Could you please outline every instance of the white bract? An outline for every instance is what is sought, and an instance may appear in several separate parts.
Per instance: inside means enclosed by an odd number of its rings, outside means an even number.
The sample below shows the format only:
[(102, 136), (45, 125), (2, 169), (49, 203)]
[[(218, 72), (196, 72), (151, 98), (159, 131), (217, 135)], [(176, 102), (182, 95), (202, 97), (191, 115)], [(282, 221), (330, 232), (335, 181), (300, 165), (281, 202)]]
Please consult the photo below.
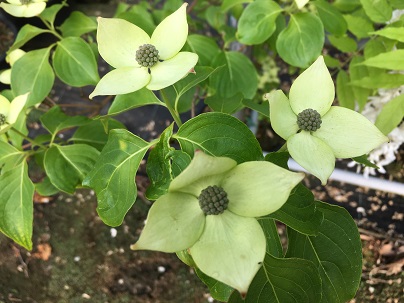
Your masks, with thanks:
[(4, 2), (0, 3), (0, 7), (1, 7), (8, 13), (13, 16), (18, 17), (25, 17), (27, 18), (36, 16), (40, 14), (46, 7), (46, 0), (5, 0), (9, 3)]
[[(370, 121), (360, 114), (346, 108), (331, 105), (334, 99), (335, 93), (333, 81), (321, 55), (316, 61), (295, 80), (291, 87), (288, 99), (280, 89), (265, 95), (270, 104), (270, 114), (271, 124), (276, 133), (287, 141), (287, 149), (294, 160), (311, 173), (320, 179), (324, 186), (335, 167), (335, 158), (349, 158), (356, 157), (366, 154), (388, 140)], [(314, 110), (320, 118), (321, 126), (314, 131), (301, 129), (298, 125), (299, 114), (308, 109)]]
[(11, 126), (15, 123), (19, 115), (23, 109), (26, 103), (29, 93), (18, 96), (11, 101), (11, 102), (7, 100), (4, 96), (0, 95), (0, 134), (7, 132)]
[[(19, 59), (26, 54), (26, 52), (20, 49), (16, 49), (12, 51), (6, 56), (6, 62), (10, 64), (11, 67), (12, 67), (15, 62)], [(7, 69), (0, 72), (0, 82), (4, 83), (5, 84), (10, 84), (11, 82), (11, 68), (10, 69)]]
[[(187, 75), (197, 62), (198, 57), (195, 53), (187, 52), (180, 52), (186, 41), (188, 33), (188, 28), (186, 12), (186, 2), (178, 10), (164, 19), (156, 28), (151, 37), (141, 28), (125, 20), (113, 18), (98, 18), (98, 24), (97, 37), (99, 53), (107, 63), (116, 68), (104, 76), (97, 85), (94, 91), (90, 94), (90, 98), (99, 95), (115, 95), (131, 93), (145, 87), (150, 90), (160, 90), (173, 84)], [(152, 50), (149, 58), (138, 59), (139, 53), (147, 57), (145, 52)], [(152, 53), (157, 50), (158, 55)], [(139, 61), (145, 63), (142, 66)]]
[[(148, 216), (146, 225), (137, 243), (130, 247), (136, 250), (154, 250), (166, 252), (179, 252), (187, 249), (199, 269), (207, 275), (236, 289), (242, 294), (246, 294), (249, 286), (264, 259), (266, 248), (266, 241), (264, 233), (255, 217), (265, 216), (278, 210), (287, 200), (291, 191), (303, 178), (304, 174), (290, 172), (271, 163), (263, 161), (247, 162), (237, 165), (236, 161), (225, 157), (212, 157), (198, 150), (187, 168), (171, 182), (167, 193), (159, 198), (152, 206)], [(202, 192), (209, 187), (216, 187), (227, 194), (227, 209), (221, 209), (222, 213), (208, 214), (202, 210), (201, 202)], [(220, 202), (224, 195), (218, 198)]]

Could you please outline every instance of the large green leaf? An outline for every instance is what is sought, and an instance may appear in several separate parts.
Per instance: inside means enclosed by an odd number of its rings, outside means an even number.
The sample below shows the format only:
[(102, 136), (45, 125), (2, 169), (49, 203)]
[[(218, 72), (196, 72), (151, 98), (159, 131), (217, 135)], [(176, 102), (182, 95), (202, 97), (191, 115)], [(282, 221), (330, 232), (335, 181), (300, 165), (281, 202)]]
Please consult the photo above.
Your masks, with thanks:
[(262, 0), (256, 0), (247, 6), (243, 12), (238, 23), (238, 28), (236, 36), (241, 43), (249, 45), (262, 43), (272, 35), (276, 29), (276, 25), (275, 21), (280, 13), (282, 12), (282, 8), (274, 1)]
[(319, 16), (326, 30), (334, 35), (338, 36), (342, 36), (347, 30), (347, 23), (344, 18), (342, 14), (333, 6), (327, 2), (323, 0), (318, 0), (313, 2), (317, 10)]
[(205, 103), (212, 109), (217, 112), (227, 113), (228, 114), (232, 114), (239, 110), (243, 107), (243, 96), (241, 93), (237, 93), (237, 94), (231, 97), (227, 98), (222, 97), (218, 95), (214, 95), (206, 98)]
[(238, 93), (242, 93), (246, 99), (252, 99), (257, 91), (258, 83), (258, 76), (255, 68), (250, 60), (244, 55), (238, 52), (231, 51), (229, 52), (222, 52), (214, 59), (214, 66), (218, 67), (225, 65), (224, 67), (219, 70), (210, 77), (210, 86), (222, 97), (228, 98), (233, 96)]
[(128, 94), (117, 95), (114, 100), (108, 111), (108, 115), (116, 115), (134, 108), (140, 107), (146, 105), (164, 105), (156, 96), (153, 92), (145, 88), (139, 90)]
[(65, 1), (60, 4), (55, 4), (48, 7), (43, 11), (41, 13), (39, 16), (40, 18), (45, 20), (51, 24), (53, 25), (55, 20), (56, 16), (63, 7), (67, 6), (66, 2)]
[(25, 156), (25, 153), (15, 148), (15, 147), (8, 143), (0, 140), (0, 172), (4, 173), (4, 172), (13, 168), (17, 164), (21, 163)]
[(219, 113), (206, 113), (189, 120), (180, 127), (177, 134), (172, 137), (178, 140), (183, 150), (192, 156), (194, 150), (200, 149), (209, 155), (229, 157), (240, 163), (248, 161), (261, 160), (263, 159), (262, 151), (258, 142), (253, 134), (244, 123), (230, 115)]
[(194, 68), (196, 69), (194, 74), (190, 74), (186, 77), (177, 82), (173, 85), (176, 92), (178, 98), (185, 94), (187, 91), (194, 87), (198, 84), (205, 80), (211, 75), (221, 69), (220, 68), (220, 67), (214, 69), (210, 67), (198, 66)]
[(73, 194), (77, 186), (81, 184), (84, 178), (93, 167), (99, 155), (99, 151), (89, 145), (81, 144), (76, 144), (64, 146), (54, 145), (47, 150), (45, 154), (44, 163), (45, 170), (52, 184), (59, 190)]
[(382, 88), (389, 89), (400, 87), (404, 84), (404, 74), (396, 74), (386, 73), (379, 71), (379, 73), (369, 76), (358, 79), (354, 81), (351, 81), (350, 85), (351, 85), (363, 88), (374, 89)]
[(384, 23), (388, 21), (392, 18), (392, 8), (388, 2), (387, 0), (360, 0), (361, 3), (364, 10), (366, 14), (373, 22), (380, 23)]
[(319, 270), (322, 281), (322, 299), (314, 302), (346, 302), (353, 298), (358, 288), (361, 277), (362, 263), (362, 257), (361, 244), (357, 227), (353, 219), (345, 209), (340, 207), (318, 202), (316, 207), (324, 213), (324, 221), (317, 236), (307, 236), (300, 234), (292, 229), (288, 229), (288, 237), (289, 241), (288, 246), (287, 257), (294, 257), (301, 258), (312, 261)]
[(357, 48), (357, 44), (355, 40), (347, 35), (339, 37), (329, 35), (328, 38), (331, 44), (339, 50), (346, 53), (355, 52)]
[(78, 37), (86, 33), (94, 31), (97, 29), (97, 22), (83, 13), (78, 11), (74, 11), (62, 24), (60, 27), (63, 37), (76, 36)]
[(5, 172), (0, 175), (0, 231), (20, 245), (29, 250), (32, 250), (32, 242), (33, 210), (33, 202), (34, 186), (28, 175), (27, 163), (24, 161), (17, 165), (12, 169)]
[(336, 93), (339, 104), (339, 105), (350, 109), (353, 110), (355, 109), (355, 99), (352, 88), (349, 84), (350, 82), (349, 76), (345, 71), (341, 69), (338, 73), (336, 81)]
[(11, 73), (11, 88), (16, 96), (30, 92), (26, 105), (27, 107), (35, 105), (43, 101), (50, 92), (54, 82), (54, 75), (53, 70), (49, 63), (49, 55), (51, 47), (48, 48), (40, 49), (29, 52), (14, 63)]
[(255, 0), (224, 0), (221, 6), (222, 13), (223, 12), (225, 12), (234, 6), (238, 4), (245, 3), (253, 2)]
[(371, 34), (376, 35), (382, 36), (390, 39), (400, 41), (400, 42), (404, 42), (404, 27), (386, 27), (382, 29), (371, 33)]
[(137, 188), (135, 182), (135, 176), (141, 161), (151, 144), (123, 129), (113, 129), (110, 133), (108, 141), (101, 153), (94, 167), (87, 176), (83, 182), (83, 186), (88, 186), (94, 189), (97, 195), (98, 204), (97, 211), (104, 223), (111, 226), (117, 226), (121, 224), (127, 212), (133, 205), (137, 197)]
[(291, 15), (288, 26), (279, 34), (276, 44), (276, 49), (283, 60), (292, 65), (303, 68), (307, 67), (316, 60), (316, 59), (321, 53), (324, 42), (324, 31), (322, 22), (318, 17), (311, 13), (300, 13)]
[(348, 30), (353, 34), (359, 39), (364, 38), (369, 36), (369, 33), (374, 31), (373, 24), (367, 19), (360, 17), (362, 16), (350, 15), (344, 15), (344, 17), (348, 25)]
[(404, 49), (398, 49), (400, 50), (389, 51), (391, 52), (382, 53), (376, 56), (369, 58), (362, 62), (360, 63), (363, 65), (380, 68), (386, 69), (397, 70), (404, 70)]
[(69, 85), (76, 87), (80, 87), (88, 85), (95, 85), (98, 83), (99, 79), (97, 64), (94, 54), (91, 48), (84, 40), (79, 37), (69, 37), (63, 39), (57, 43), (56, 49), (53, 55), (53, 65), (56, 75), (64, 82)]
[(220, 49), (217, 44), (213, 38), (197, 34), (193, 34), (188, 36), (187, 40), (186, 49), (197, 54), (199, 58), (198, 63), (203, 66), (211, 66), (214, 58), (217, 56), (220, 51)]
[[(350, 80), (353, 82), (364, 78), (369, 76), (369, 72), (365, 65), (364, 67), (358, 64), (364, 61), (363, 57), (359, 56), (354, 56), (356, 57), (353, 57), (349, 65)], [(352, 89), (356, 100), (359, 106), (359, 110), (361, 111), (367, 102), (368, 97), (371, 93), (372, 91), (368, 89), (360, 87), (352, 86)]]
[(384, 105), (376, 120), (375, 125), (386, 135), (388, 134), (403, 121), (404, 115), (404, 93), (394, 98)]
[(38, 35), (44, 33), (48, 33), (51, 31), (43, 29), (37, 27), (30, 24), (25, 24), (19, 31), (15, 40), (12, 46), (10, 47), (9, 52), (11, 52), (11, 51), (19, 48), (32, 39)]
[(262, 267), (255, 277), (250, 286), (244, 301), (242, 300), (237, 292), (233, 293), (228, 302), (231, 303), (278, 303), (293, 302), (306, 303), (321, 302), (321, 280), (315, 264), (308, 260), (296, 258), (277, 258), (267, 253)]

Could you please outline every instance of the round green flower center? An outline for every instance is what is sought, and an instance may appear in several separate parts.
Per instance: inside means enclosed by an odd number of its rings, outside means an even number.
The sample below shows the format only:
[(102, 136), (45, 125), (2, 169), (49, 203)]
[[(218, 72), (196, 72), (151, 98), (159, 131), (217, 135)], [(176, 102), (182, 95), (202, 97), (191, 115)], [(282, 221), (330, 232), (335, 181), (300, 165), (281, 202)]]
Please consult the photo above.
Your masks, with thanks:
[(150, 68), (151, 67), (155, 65), (159, 60), (159, 53), (157, 49), (153, 45), (149, 44), (145, 44), (140, 46), (138, 50), (136, 52), (136, 61), (137, 61), (139, 65)]
[(217, 215), (223, 213), (227, 209), (229, 201), (227, 197), (227, 193), (223, 189), (222, 187), (214, 186), (209, 186), (202, 190), (198, 198), (200, 206), (205, 215)]
[(0, 126), (4, 125), (6, 122), (6, 116), (0, 113)]
[(315, 110), (311, 109), (306, 109), (297, 115), (297, 123), (298, 125), (301, 130), (310, 131), (315, 131), (320, 128), (321, 124), (322, 123), (320, 114)]

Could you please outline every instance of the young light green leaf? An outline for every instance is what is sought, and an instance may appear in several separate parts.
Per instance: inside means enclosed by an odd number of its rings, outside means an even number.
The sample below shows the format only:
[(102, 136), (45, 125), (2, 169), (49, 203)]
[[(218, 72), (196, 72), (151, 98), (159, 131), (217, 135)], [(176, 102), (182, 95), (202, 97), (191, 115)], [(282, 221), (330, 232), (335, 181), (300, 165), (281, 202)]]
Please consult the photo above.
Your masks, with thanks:
[[(357, 65), (365, 60), (360, 56), (356, 56), (354, 57), (353, 57), (349, 65), (349, 70), (351, 82), (353, 82), (364, 78), (365, 77), (369, 76), (368, 70), (365, 66)], [(359, 87), (353, 86), (352, 85), (353, 94), (354, 92), (355, 99), (359, 106), (359, 110), (361, 111), (366, 103), (367, 101), (368, 96), (371, 94), (371, 90)]]
[(69, 116), (64, 113), (59, 106), (55, 106), (48, 111), (48, 112), (41, 116), (40, 120), (41, 120), (43, 126), (54, 136), (60, 131), (64, 129), (70, 128), (72, 127), (85, 125), (91, 122), (91, 120), (84, 116), (78, 116), (80, 115), (73, 116)]
[(243, 301), (238, 293), (234, 292), (227, 303), (267, 303), (269, 302), (274, 303), (295, 302), (304, 303), (321, 302), (321, 286), (322, 282), (319, 273), (315, 264), (309, 260), (296, 258), (277, 258), (267, 253), (262, 266), (252, 282), (247, 293), (245, 300)]
[(377, 117), (375, 124), (383, 134), (387, 135), (388, 134), (403, 121), (404, 115), (404, 93), (394, 98), (384, 105), (381, 111)]
[(355, 52), (357, 48), (357, 44), (356, 41), (348, 36), (337, 37), (335, 36), (329, 35), (328, 38), (331, 44), (339, 50), (346, 53)]
[(354, 110), (355, 108), (355, 97), (351, 86), (349, 85), (350, 81), (349, 76), (345, 71), (341, 69), (338, 73), (336, 81), (336, 93), (339, 104), (341, 106)]
[(386, 27), (384, 28), (374, 32), (371, 32), (370, 34), (382, 36), (390, 39), (402, 42), (404, 42), (404, 27)]
[(344, 15), (344, 17), (348, 25), (348, 30), (353, 34), (359, 39), (368, 37), (370, 32), (374, 32), (373, 24), (369, 21), (366, 19), (359, 16), (353, 15)]
[(53, 86), (54, 80), (54, 75), (53, 70), (49, 63), (49, 55), (51, 47), (28, 52), (14, 63), (11, 73), (11, 88), (16, 96), (30, 92), (26, 106), (29, 107), (37, 104), (43, 101), (50, 92)]
[(362, 62), (361, 61), (361, 65), (364, 65), (372, 67), (388, 69), (393, 70), (404, 70), (404, 49), (398, 49), (400, 50), (389, 51), (391, 52), (382, 53), (376, 56), (369, 58)]
[(53, 55), (53, 66), (56, 74), (62, 81), (71, 86), (78, 87), (89, 85), (96, 85), (99, 80), (98, 69), (96, 59), (91, 48), (84, 40), (79, 37), (69, 37), (63, 39), (57, 43), (56, 49)]
[(205, 99), (205, 103), (212, 109), (217, 112), (227, 113), (228, 114), (232, 114), (239, 110), (243, 107), (243, 95), (240, 93), (237, 94), (231, 97), (227, 98), (222, 97), (216, 94), (212, 96), (210, 96)]
[(26, 43), (38, 35), (44, 33), (49, 33), (49, 30), (42, 29), (37, 27), (30, 24), (25, 24), (19, 31), (15, 40), (13, 44), (10, 48), (8, 52), (10, 52), (21, 47)]
[(172, 136), (179, 141), (183, 151), (187, 152), (189, 155), (193, 155), (195, 149), (199, 149), (210, 155), (228, 157), (233, 159), (239, 163), (249, 161), (260, 160), (263, 158), (261, 149), (258, 142), (255, 137), (245, 124), (232, 116), (220, 113), (205, 113), (189, 120), (180, 127), (177, 134)]
[(297, 14), (291, 15), (288, 26), (279, 34), (276, 44), (276, 49), (283, 60), (292, 65), (303, 68), (307, 67), (319, 57), (324, 43), (324, 31), (322, 22), (318, 17), (311, 13), (299, 13)]
[(388, 21), (392, 18), (392, 8), (388, 2), (387, 0), (360, 0), (361, 3), (364, 10), (366, 14), (373, 22), (380, 23), (384, 23)]
[(367, 155), (363, 155), (361, 156), (352, 158), (354, 161), (367, 167), (371, 167), (376, 169), (380, 168), (378, 166), (368, 160), (368, 156)]
[[(156, 27), (155, 22), (151, 13), (147, 9), (147, 8), (140, 5), (133, 5), (128, 11), (118, 13), (113, 17), (118, 18), (126, 20), (130, 22), (143, 29), (150, 37)], [(174, 8), (171, 12), (175, 11), (181, 4), (178, 4), (178, 6)], [(165, 18), (168, 15), (164, 15)], [(160, 21), (163, 19), (162, 17)]]
[(40, 15), (40, 19), (41, 18), (47, 21), (51, 24), (53, 25), (57, 14), (63, 7), (67, 6), (66, 2), (62, 2), (61, 4), (55, 4), (46, 8)]
[(97, 23), (94, 19), (89, 17), (83, 13), (78, 11), (73, 11), (70, 15), (62, 24), (59, 29), (62, 33), (62, 37), (67, 37), (74, 36), (79, 37), (84, 34), (97, 30)]
[(6, 142), (0, 140), (0, 172), (3, 173), (10, 169), (14, 168), (14, 166), (21, 163), (25, 156), (25, 153), (19, 150), (10, 144)]
[(249, 45), (262, 43), (272, 35), (276, 29), (276, 25), (275, 20), (282, 11), (282, 9), (275, 1), (261, 0), (257, 0), (248, 5), (243, 11), (243, 12), (238, 23), (238, 27), (236, 36), (241, 43)]
[(336, 36), (341, 36), (345, 34), (347, 30), (347, 24), (343, 16), (334, 6), (323, 0), (318, 0), (313, 2), (317, 10), (319, 16), (326, 30)]
[(28, 175), (27, 163), (24, 161), (17, 165), (12, 169), (5, 172), (0, 175), (0, 231), (17, 243), (28, 250), (32, 250), (32, 242), (33, 210), (33, 204), (34, 186)]
[(89, 145), (81, 144), (70, 145), (62, 146), (54, 145), (47, 150), (45, 154), (44, 163), (45, 170), (52, 184), (58, 189), (68, 193), (73, 194), (77, 186), (80, 185), (84, 178), (93, 167), (99, 155), (99, 151)]
[(111, 226), (117, 226), (121, 224), (127, 212), (135, 202), (137, 195), (137, 189), (135, 181), (135, 176), (141, 161), (151, 144), (123, 129), (115, 129), (110, 132), (108, 141), (93, 168), (84, 180), (83, 185), (93, 188), (97, 195), (98, 204), (97, 211), (104, 223)]
[(255, 1), (253, 0), (224, 0), (221, 6), (221, 11), (224, 12), (228, 11), (229, 9), (238, 4), (245, 3), (249, 3)]
[(258, 83), (258, 76), (255, 68), (250, 60), (240, 52), (231, 51), (229, 52), (222, 52), (214, 59), (214, 67), (225, 66), (219, 70), (210, 77), (210, 85), (216, 92), (216, 93), (225, 98), (231, 97), (240, 92), (244, 95), (245, 98), (252, 99), (257, 91)]
[(199, 58), (198, 63), (203, 66), (211, 66), (214, 58), (219, 54), (220, 50), (217, 44), (213, 38), (201, 35), (196, 34), (192, 34), (187, 37), (187, 42), (186, 47), (184, 50), (193, 52), (197, 54)]
[(121, 95), (117, 95), (114, 100), (111, 106), (108, 110), (108, 115), (113, 116), (127, 111), (134, 108), (140, 107), (146, 105), (160, 105), (165, 106), (165, 104), (158, 99), (154, 93), (146, 88), (141, 89), (136, 91), (132, 93)]
[(46, 176), (41, 182), (33, 184), (35, 185), (35, 189), (38, 194), (44, 196), (50, 196), (58, 193), (59, 191), (59, 189), (54, 186), (51, 182), (49, 178), (49, 177)]
[(317, 236), (306, 236), (288, 228), (288, 236), (289, 242), (286, 257), (301, 258), (312, 261), (319, 270), (322, 281), (322, 299), (315, 302), (346, 302), (353, 298), (358, 288), (361, 277), (362, 265), (362, 256), (361, 243), (357, 227), (354, 221), (350, 215), (344, 208), (327, 204), (321, 202), (317, 202), (317, 207), (324, 215), (324, 221)]
[(404, 82), (404, 75), (399, 73), (395, 74), (378, 72), (379, 73), (369, 76), (350, 82), (350, 85), (363, 88), (374, 89), (382, 88), (389, 89), (396, 88), (402, 86)]

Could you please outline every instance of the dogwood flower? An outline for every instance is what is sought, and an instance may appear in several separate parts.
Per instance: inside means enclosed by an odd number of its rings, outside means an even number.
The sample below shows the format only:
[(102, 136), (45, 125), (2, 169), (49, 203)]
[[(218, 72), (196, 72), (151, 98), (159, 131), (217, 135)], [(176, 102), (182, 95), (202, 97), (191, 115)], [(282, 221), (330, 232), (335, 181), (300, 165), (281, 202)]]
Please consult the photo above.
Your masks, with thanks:
[(195, 263), (201, 271), (217, 280), (227, 284), (245, 294), (253, 278), (259, 269), (265, 256), (266, 244), (265, 236), (256, 218), (276, 211), (286, 202), (292, 189), (303, 179), (304, 174), (290, 172), (271, 163), (263, 161), (247, 162), (237, 165), (236, 161), (225, 157), (212, 157), (198, 150), (187, 168), (171, 182), (167, 193), (159, 198), (152, 206), (148, 215), (147, 222), (138, 242), (130, 247), (135, 250), (156, 250), (166, 252), (177, 252), (188, 249)]
[(0, 95), (0, 134), (6, 133), (16, 121), (19, 115), (23, 109), (26, 103), (29, 93), (18, 96), (10, 102), (4, 96)]
[[(19, 59), (26, 54), (26, 52), (20, 49), (16, 49), (12, 51), (6, 56), (6, 62), (10, 64), (11, 67), (12, 67), (15, 62)], [(10, 69), (7, 69), (0, 72), (0, 82), (4, 83), (5, 84), (10, 84), (11, 82), (11, 68)]]
[(150, 90), (158, 90), (170, 86), (188, 74), (197, 62), (198, 57), (195, 53), (187, 52), (180, 52), (186, 41), (188, 33), (186, 10), (187, 3), (184, 3), (179, 9), (164, 19), (156, 28), (151, 37), (142, 29), (125, 20), (113, 18), (98, 18), (98, 25), (97, 36), (99, 52), (105, 61), (115, 68), (104, 76), (97, 85), (94, 91), (90, 94), (90, 98), (99, 95), (114, 95), (125, 94), (136, 91), (144, 87)]
[(27, 18), (36, 16), (40, 14), (46, 7), (46, 3), (44, 3), (48, 0), (5, 0), (9, 3), (2, 2), (0, 5), (6, 12), (13, 16), (18, 17), (25, 17)]
[(271, 124), (275, 132), (287, 141), (287, 148), (292, 158), (304, 168), (320, 179), (324, 186), (335, 167), (335, 158), (351, 158), (366, 154), (383, 143), (388, 141), (387, 137), (382, 133), (370, 121), (360, 114), (346, 108), (331, 105), (334, 99), (335, 93), (333, 81), (321, 55), (316, 61), (295, 80), (291, 87), (288, 99), (280, 89), (266, 95), (270, 105), (270, 114)]

